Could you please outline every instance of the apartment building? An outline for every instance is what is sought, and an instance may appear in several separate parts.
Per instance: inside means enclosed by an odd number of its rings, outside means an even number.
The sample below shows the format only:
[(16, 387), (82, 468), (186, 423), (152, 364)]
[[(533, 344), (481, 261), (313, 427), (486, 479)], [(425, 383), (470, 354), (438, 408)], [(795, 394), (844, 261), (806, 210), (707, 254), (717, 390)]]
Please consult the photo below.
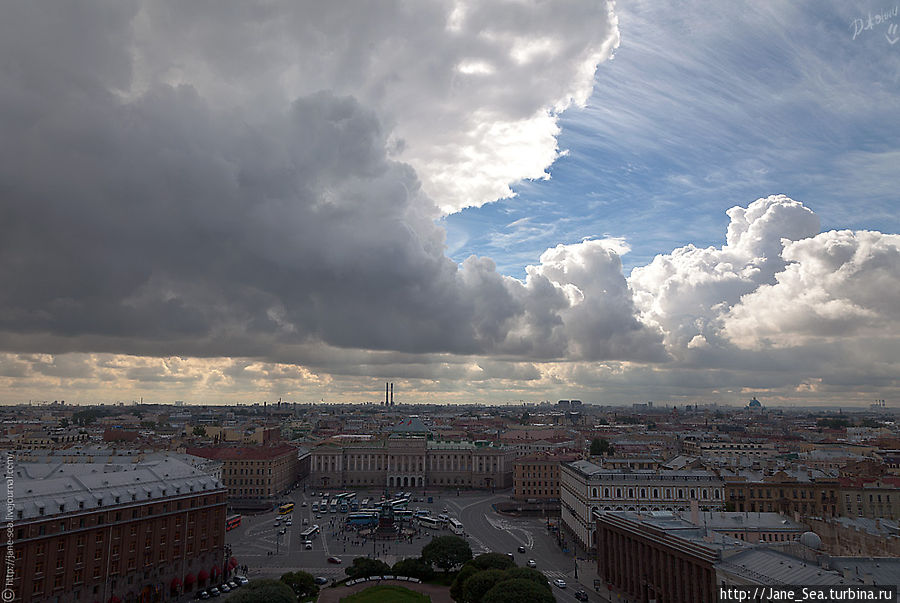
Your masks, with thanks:
[(188, 448), (185, 453), (222, 462), (222, 470), (223, 483), (227, 490), (229, 505), (236, 508), (262, 508), (270, 506), (279, 500), (284, 493), (294, 486), (303, 475), (301, 460), (301, 455), (294, 446), (284, 444), (276, 446), (251, 446)]
[(574, 453), (562, 454), (543, 453), (530, 455), (515, 460), (513, 464), (513, 498), (519, 500), (558, 501), (560, 497), (559, 476), (561, 463), (576, 461), (580, 456)]

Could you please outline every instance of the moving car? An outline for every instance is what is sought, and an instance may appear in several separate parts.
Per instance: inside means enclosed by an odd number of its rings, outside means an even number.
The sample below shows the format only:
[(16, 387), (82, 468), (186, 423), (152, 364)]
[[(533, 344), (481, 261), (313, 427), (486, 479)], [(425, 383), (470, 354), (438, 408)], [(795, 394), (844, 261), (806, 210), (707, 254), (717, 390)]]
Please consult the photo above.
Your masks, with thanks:
[(531, 568), (535, 568), (536, 566), (536, 561), (533, 559), (529, 559), (527, 562), (527, 567)]
[(513, 553), (509, 552), (508, 551), (507, 555), (510, 559), (514, 559), (514, 557)]
[(287, 526), (292, 526), (292, 520), (290, 519), (288, 519), (285, 524)]
[(526, 551), (526, 547), (524, 546), (519, 546), (518, 548), (518, 552), (521, 553), (525, 553)]
[(305, 541), (304, 542), (304, 547), (306, 550), (310, 550), (313, 548), (313, 544), (312, 541), (308, 540), (307, 540)]
[(574, 595), (577, 600), (582, 601), (588, 601), (588, 594), (587, 592), (583, 590), (578, 590)]
[(314, 578), (314, 583), (318, 585), (324, 585), (328, 583), (328, 579), (322, 576), (318, 576)]
[(301, 503), (301, 507), (307, 507), (307, 503), (308, 502), (304, 501)]
[(341, 558), (340, 558), (336, 556), (331, 556), (326, 560), (330, 563), (335, 564), (341, 564), (342, 562)]
[(554, 585), (558, 587), (563, 589), (567, 586), (565, 581), (561, 579), (555, 579), (554, 581)]

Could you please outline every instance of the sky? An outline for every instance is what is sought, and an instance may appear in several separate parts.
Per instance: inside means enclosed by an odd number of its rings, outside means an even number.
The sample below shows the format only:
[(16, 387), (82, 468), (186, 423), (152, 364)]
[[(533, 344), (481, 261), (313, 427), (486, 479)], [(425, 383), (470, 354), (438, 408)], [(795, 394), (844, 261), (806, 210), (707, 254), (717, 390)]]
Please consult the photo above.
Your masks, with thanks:
[(900, 387), (900, 118), (900, 14), (891, 2), (528, 2), (195, 2), (112, 0), (56, 6), (13, 1), (0, 24), (0, 340), (0, 402), (50, 400), (224, 403), (270, 400), (345, 402), (378, 401), (385, 381), (394, 382), (396, 401), (517, 403), (572, 398), (603, 404), (713, 402), (742, 405), (751, 397), (780, 406), (895, 404)]

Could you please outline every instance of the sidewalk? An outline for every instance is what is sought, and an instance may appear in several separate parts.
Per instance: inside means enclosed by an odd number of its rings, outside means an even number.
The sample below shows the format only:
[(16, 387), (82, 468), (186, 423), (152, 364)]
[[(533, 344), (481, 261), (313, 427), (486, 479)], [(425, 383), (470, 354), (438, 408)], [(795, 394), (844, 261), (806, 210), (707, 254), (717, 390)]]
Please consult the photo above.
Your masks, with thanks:
[(394, 585), (403, 587), (429, 596), (432, 603), (454, 603), (449, 593), (449, 587), (444, 587), (428, 584), (420, 584), (403, 581), (387, 580), (383, 580), (377, 583), (375, 582), (368, 582), (360, 583), (349, 587), (341, 585), (335, 588), (322, 588), (316, 603), (338, 603), (340, 599), (370, 587), (378, 585)]

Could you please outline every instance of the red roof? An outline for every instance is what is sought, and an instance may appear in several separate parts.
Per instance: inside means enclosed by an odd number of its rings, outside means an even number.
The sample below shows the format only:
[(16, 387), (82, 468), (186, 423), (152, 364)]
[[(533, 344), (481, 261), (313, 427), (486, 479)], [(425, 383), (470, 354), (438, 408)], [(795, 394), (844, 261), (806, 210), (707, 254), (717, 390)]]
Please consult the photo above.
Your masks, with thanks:
[(296, 454), (296, 448), (289, 445), (279, 445), (277, 446), (256, 446), (234, 447), (215, 447), (187, 448), (186, 453), (192, 455), (215, 460), (271, 460), (289, 454)]

